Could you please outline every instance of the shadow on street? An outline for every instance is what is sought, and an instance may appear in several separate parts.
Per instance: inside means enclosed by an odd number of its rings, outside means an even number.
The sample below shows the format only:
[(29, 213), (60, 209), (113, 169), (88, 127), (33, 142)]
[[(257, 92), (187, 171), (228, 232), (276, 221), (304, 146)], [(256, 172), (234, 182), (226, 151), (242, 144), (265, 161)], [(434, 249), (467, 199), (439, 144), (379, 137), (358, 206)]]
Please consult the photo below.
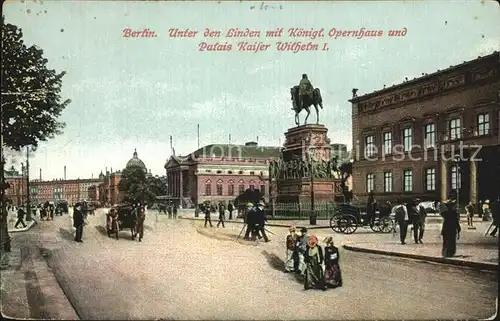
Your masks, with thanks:
[(59, 232), (62, 238), (69, 241), (73, 241), (74, 239), (74, 234), (69, 231), (62, 228), (59, 228)]

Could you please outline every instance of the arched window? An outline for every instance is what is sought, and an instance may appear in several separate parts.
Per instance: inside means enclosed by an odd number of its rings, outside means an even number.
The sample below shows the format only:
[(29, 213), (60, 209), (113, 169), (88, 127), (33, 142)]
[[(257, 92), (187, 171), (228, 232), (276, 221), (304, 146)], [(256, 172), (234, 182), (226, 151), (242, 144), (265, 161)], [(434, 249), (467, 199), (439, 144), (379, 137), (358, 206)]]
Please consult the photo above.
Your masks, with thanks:
[(218, 196), (222, 196), (223, 194), (223, 182), (222, 180), (218, 180), (216, 186), (216, 192)]
[(206, 196), (210, 196), (211, 194), (211, 189), (212, 191), (211, 185), (211, 181), (208, 179), (205, 183), (205, 194)]
[(238, 189), (238, 193), (241, 194), (243, 193), (245, 189), (245, 185), (243, 180), (240, 180), (239, 183)]
[(255, 188), (255, 182), (254, 180), (250, 180), (249, 183), (249, 188), (252, 190), (256, 189)]
[(229, 180), (228, 183), (228, 194), (229, 196), (233, 196), (234, 194), (234, 182), (233, 180)]
[(265, 183), (264, 181), (260, 181), (259, 186), (260, 184), (260, 192), (262, 195), (266, 195), (266, 188)]

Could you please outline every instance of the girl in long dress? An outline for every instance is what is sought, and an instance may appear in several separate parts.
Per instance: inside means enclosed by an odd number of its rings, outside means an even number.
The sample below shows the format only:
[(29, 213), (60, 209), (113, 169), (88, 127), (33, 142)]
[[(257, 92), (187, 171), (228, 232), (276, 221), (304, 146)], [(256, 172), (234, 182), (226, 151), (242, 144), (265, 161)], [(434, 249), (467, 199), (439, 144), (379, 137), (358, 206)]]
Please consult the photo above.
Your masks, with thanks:
[(328, 287), (333, 287), (333, 288), (342, 286), (342, 281), (341, 270), (339, 264), (339, 252), (338, 248), (334, 246), (333, 237), (327, 237), (324, 242), (326, 243), (324, 252), (325, 256), (325, 285)]
[(446, 205), (446, 209), (443, 214), (443, 223), (441, 233), (443, 239), (442, 256), (445, 257), (453, 257), (456, 253), (456, 241), (459, 236), (461, 229), (459, 220), (459, 216), (456, 205), (450, 200)]
[(305, 255), (305, 260), (306, 266), (304, 282), (304, 289), (308, 289), (313, 288), (326, 290), (324, 283), (324, 278), (322, 266), (324, 260), (322, 248), (318, 244), (318, 240), (316, 236), (313, 235), (309, 237), (307, 249)]

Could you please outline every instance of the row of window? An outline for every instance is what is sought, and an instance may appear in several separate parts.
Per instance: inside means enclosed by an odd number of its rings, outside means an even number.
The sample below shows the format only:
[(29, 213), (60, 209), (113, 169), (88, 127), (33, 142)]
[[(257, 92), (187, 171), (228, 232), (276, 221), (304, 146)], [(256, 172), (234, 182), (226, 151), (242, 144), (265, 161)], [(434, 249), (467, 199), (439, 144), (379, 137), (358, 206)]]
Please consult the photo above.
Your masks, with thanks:
[[(224, 195), (223, 184), (217, 183), (216, 186), (216, 195), (218, 196), (222, 196)], [(211, 196), (212, 194), (212, 184), (210, 183), (206, 183), (205, 186), (205, 195), (207, 196)], [(235, 186), (234, 184), (230, 184), (228, 185), (227, 194), (229, 196), (234, 196), (235, 194)], [(238, 195), (243, 193), (245, 190), (245, 185), (243, 184), (239, 184), (238, 187)], [(260, 186), (260, 190), (261, 194), (265, 194), (265, 185), (261, 184)], [(249, 187), (251, 189), (255, 189), (255, 185), (250, 184)]]
[[(228, 169), (227, 174), (232, 175), (230, 174), (235, 174), (236, 172), (232, 171), (233, 170), (229, 170)], [(238, 170), (240, 171), (237, 171), (237, 174), (239, 174), (241, 175), (245, 173), (243, 170)], [(225, 172), (221, 170), (217, 170), (216, 173), (218, 174), (222, 174)], [(249, 175), (256, 175), (256, 173), (255, 171), (251, 171), (250, 170)], [(205, 172), (208, 173), (212, 173), (212, 170), (210, 169), (206, 169)], [(261, 170), (258, 174), (262, 176), (263, 174), (263, 172)]]
[[(478, 114), (476, 120), (477, 128), (474, 134), (477, 136), (488, 135), (490, 132), (490, 118), (489, 113), (481, 113), (483, 114)], [(423, 144), (424, 148), (436, 147), (436, 124), (432, 123), (424, 125), (424, 133)], [(448, 121), (448, 133), (447, 140), (453, 140), (462, 138), (462, 129), (461, 118), (454, 118)], [(413, 127), (407, 127), (402, 130), (403, 151), (407, 152), (411, 151), (413, 144)], [(393, 150), (393, 132), (384, 132), (382, 135), (382, 145), (384, 154), (391, 154)], [(371, 135), (365, 137), (365, 154), (367, 157), (374, 156), (376, 153), (375, 136)]]
[[(424, 188), (426, 192), (431, 192), (436, 191), (436, 168), (426, 168), (424, 174)], [(413, 169), (403, 169), (403, 192), (413, 192)], [(461, 175), (459, 167), (454, 164), (451, 168), (450, 179), (451, 177), (451, 189), (453, 190), (461, 187)], [(388, 193), (393, 192), (393, 174), (391, 171), (383, 172), (383, 191)], [(366, 175), (366, 188), (367, 192), (375, 191), (375, 176), (372, 172)]]

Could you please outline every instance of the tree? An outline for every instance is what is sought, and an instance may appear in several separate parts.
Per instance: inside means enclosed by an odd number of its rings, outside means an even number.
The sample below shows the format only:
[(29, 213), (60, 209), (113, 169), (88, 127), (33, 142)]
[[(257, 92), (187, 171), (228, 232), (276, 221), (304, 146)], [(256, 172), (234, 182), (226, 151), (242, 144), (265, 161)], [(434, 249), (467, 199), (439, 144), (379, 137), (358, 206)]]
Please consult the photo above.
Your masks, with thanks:
[(138, 203), (151, 202), (156, 196), (152, 191), (145, 172), (143, 168), (139, 166), (132, 165), (124, 169), (121, 176), (118, 186), (119, 191), (124, 192), (124, 200), (129, 202)]
[(251, 188), (247, 189), (242, 193), (236, 197), (235, 202), (236, 205), (239, 206), (244, 204), (246, 206), (247, 202), (251, 202), (256, 205), (264, 196), (259, 190), (255, 189), (249, 189)]
[(10, 252), (10, 238), (8, 234), (5, 203), (5, 186), (4, 168), (5, 164), (4, 153), (4, 146), (17, 151), (30, 144), (35, 149), (40, 141), (45, 141), (61, 133), (65, 125), (57, 120), (64, 109), (70, 102), (70, 100), (62, 101), (60, 96), (62, 80), (64, 72), (59, 73), (47, 68), (47, 59), (43, 57), (43, 51), (36, 46), (26, 47), (22, 39), (23, 35), (21, 30), (14, 25), (5, 23), (2, 15), (1, 23), (2, 49), (1, 70), (2, 74), (1, 81), (1, 103), (0, 107), (1, 121), (0, 132), (1, 164), (0, 169), (1, 205), (1, 219), (0, 236), (6, 252)]
[(166, 177), (151, 177), (147, 179), (150, 190), (155, 196), (166, 195), (168, 194)]
[(18, 150), (29, 145), (36, 147), (40, 141), (45, 141), (61, 133), (65, 125), (63, 122), (59, 122), (58, 118), (64, 109), (72, 101), (68, 100), (62, 101), (60, 96), (62, 81), (65, 72), (58, 73), (54, 70), (47, 68), (47, 59), (43, 57), (43, 50), (34, 45), (27, 47), (23, 42), (22, 30), (11, 24), (5, 24), (2, 16), (2, 57), (1, 66), (2, 72), (1, 95), (3, 144), (11, 149)]
[(345, 202), (349, 202), (353, 199), (352, 191), (350, 191), (347, 185), (347, 180), (352, 176), (353, 170), (353, 163), (351, 162), (347, 162), (349, 163), (344, 163), (339, 166), (338, 169), (340, 170), (341, 176), (341, 185), (343, 190), (344, 198)]

